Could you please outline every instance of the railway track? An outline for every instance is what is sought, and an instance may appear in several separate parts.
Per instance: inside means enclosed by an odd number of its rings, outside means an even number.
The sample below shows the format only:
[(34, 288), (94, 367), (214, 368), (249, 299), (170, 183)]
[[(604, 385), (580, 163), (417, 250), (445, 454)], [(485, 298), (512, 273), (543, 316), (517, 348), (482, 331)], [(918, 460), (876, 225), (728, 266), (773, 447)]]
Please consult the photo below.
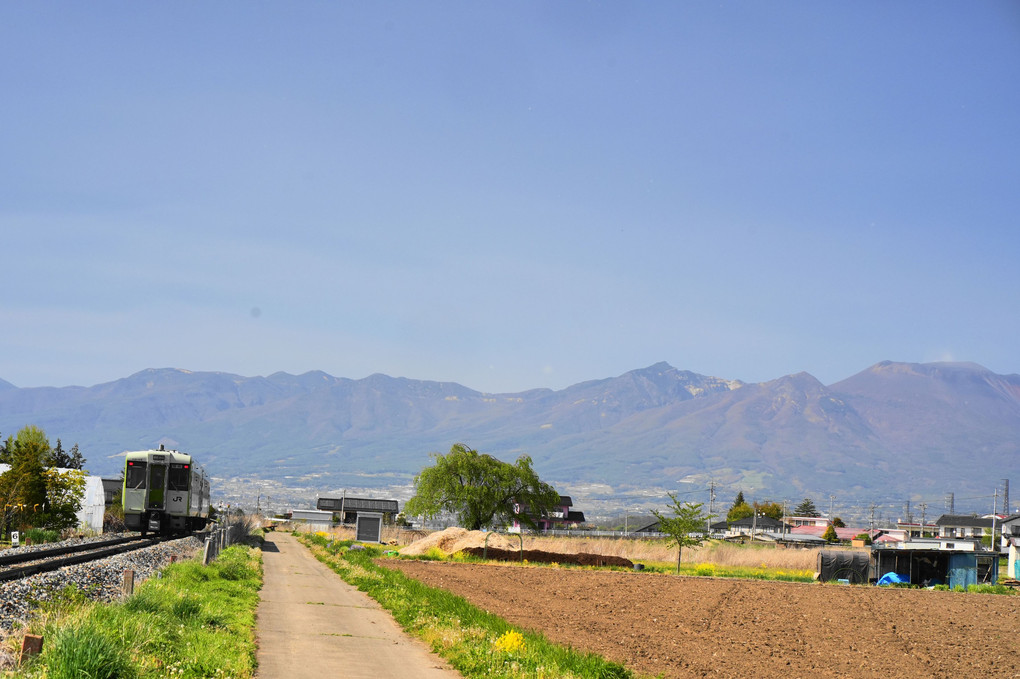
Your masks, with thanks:
[(40, 573), (52, 571), (68, 566), (94, 561), (158, 544), (168, 538), (141, 538), (136, 536), (107, 540), (5, 555), (0, 552), (0, 583), (17, 580)]

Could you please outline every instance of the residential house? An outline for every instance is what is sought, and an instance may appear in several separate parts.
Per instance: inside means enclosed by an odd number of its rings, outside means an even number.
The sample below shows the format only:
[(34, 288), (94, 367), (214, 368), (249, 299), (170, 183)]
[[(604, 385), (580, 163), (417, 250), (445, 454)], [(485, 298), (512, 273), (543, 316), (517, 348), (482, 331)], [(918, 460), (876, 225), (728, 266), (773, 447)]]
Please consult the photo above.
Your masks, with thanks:
[(1004, 551), (1008, 554), (1007, 577), (1018, 580), (1020, 580), (1020, 514), (1005, 517), (1002, 522), (1002, 530), (1000, 552)]
[(969, 515), (951, 515), (947, 514), (940, 516), (936, 522), (938, 529), (938, 536), (942, 538), (961, 539), (971, 539), (980, 540), (986, 533), (990, 534), (993, 524), (992, 517), (980, 517), (975, 514)]
[[(839, 541), (849, 543), (859, 535), (870, 533), (873, 541), (877, 541), (882, 536), (882, 531), (870, 531), (866, 529), (851, 527), (832, 527)], [(814, 526), (804, 525), (791, 528), (790, 533), (797, 535), (812, 535), (821, 538), (828, 530), (829, 526)]]
[(729, 522), (726, 534), (727, 539), (738, 538), (742, 538), (749, 535), (753, 541), (755, 535), (767, 533), (781, 533), (788, 530), (788, 527), (781, 521), (764, 516), (752, 516)]
[(790, 527), (807, 526), (821, 526), (823, 529), (829, 525), (829, 519), (825, 517), (814, 517), (792, 516), (785, 517), (785, 521)]
[[(525, 513), (535, 521), (539, 530), (560, 530), (575, 527), (579, 524), (585, 522), (584, 512), (572, 510), (572, 499), (568, 496), (560, 496), (557, 506), (540, 516), (535, 516), (524, 508), (518, 503), (514, 503), (514, 511), (519, 514)], [(511, 531), (519, 531), (523, 528), (519, 521), (514, 520), (510, 528)]]
[(934, 536), (938, 534), (938, 525), (925, 520), (923, 524), (911, 520), (909, 521), (897, 521), (897, 529), (903, 531), (907, 539)]

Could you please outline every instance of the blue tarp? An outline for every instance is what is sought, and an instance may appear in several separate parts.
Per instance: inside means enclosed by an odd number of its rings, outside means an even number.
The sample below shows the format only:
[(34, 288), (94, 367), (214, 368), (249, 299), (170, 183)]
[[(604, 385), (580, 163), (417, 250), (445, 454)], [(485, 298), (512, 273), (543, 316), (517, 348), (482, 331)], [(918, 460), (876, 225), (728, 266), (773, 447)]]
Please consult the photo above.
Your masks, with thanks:
[(910, 580), (909, 575), (903, 575), (893, 572), (889, 572), (882, 576), (877, 583), (878, 585), (901, 584), (909, 584)]

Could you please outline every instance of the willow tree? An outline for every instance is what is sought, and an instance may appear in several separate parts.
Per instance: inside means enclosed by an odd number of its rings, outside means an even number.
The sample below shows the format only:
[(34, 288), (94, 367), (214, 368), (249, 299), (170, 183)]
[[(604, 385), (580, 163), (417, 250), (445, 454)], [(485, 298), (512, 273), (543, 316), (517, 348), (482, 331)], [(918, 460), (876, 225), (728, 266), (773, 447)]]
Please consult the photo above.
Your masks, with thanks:
[(533, 469), (531, 457), (521, 455), (514, 464), (507, 463), (458, 443), (446, 455), (431, 453), (435, 464), (422, 470), (414, 479), (415, 494), (405, 505), (404, 514), (431, 518), (446, 512), (456, 515), (460, 525), (472, 531), (496, 525), (504, 525), (514, 520), (531, 527), (536, 527), (536, 519), (546, 514), (559, 504), (559, 495), (552, 486), (541, 481)]

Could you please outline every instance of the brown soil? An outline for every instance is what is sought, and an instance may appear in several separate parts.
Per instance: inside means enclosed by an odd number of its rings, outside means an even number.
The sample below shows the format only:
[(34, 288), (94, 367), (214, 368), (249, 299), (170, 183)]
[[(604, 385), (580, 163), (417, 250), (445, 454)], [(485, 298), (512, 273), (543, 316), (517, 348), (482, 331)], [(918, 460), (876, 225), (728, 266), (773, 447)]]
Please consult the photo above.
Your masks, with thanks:
[(1017, 597), (921, 590), (686, 577), (659, 574), (388, 560), (381, 563), (436, 587), (447, 589), (523, 628), (539, 630), (550, 640), (619, 661), (640, 674), (669, 677), (882, 677), (1020, 677), (1020, 601)]

